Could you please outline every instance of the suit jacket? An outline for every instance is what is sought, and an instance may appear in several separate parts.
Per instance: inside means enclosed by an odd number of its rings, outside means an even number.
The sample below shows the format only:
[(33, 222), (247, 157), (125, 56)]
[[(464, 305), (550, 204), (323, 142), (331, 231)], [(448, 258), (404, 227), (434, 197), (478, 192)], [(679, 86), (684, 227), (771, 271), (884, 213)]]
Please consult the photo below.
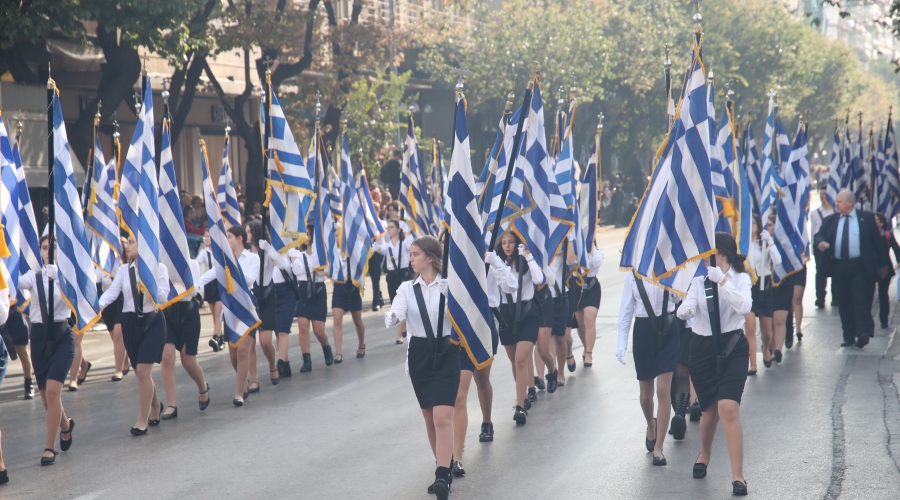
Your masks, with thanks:
[[(880, 268), (890, 268), (887, 242), (883, 235), (878, 229), (872, 212), (857, 210), (857, 215), (859, 224), (860, 252), (865, 271), (866, 277), (873, 283), (879, 280), (878, 272)], [(820, 263), (828, 276), (833, 276), (834, 250), (836, 243), (838, 225), (841, 215), (837, 212), (823, 219), (822, 226), (813, 239), (816, 249), (821, 242), (826, 242), (831, 246), (823, 253), (824, 261)]]
[(895, 271), (890, 259), (890, 252), (892, 251), (898, 264), (900, 264), (900, 246), (894, 236), (893, 231), (889, 229), (882, 233), (887, 244), (883, 249), (887, 254), (888, 270), (888, 274), (885, 279), (889, 280), (896, 275)]

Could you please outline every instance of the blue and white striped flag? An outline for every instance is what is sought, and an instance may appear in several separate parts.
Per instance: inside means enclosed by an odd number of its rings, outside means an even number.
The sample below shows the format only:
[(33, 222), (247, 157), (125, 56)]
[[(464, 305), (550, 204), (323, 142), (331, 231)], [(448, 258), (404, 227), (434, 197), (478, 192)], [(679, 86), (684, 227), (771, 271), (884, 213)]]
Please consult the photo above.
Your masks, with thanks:
[(0, 255), (6, 273), (4, 277), (7, 285), (13, 293), (9, 296), (10, 304), (15, 304), (18, 280), (20, 273), (20, 256), (21, 233), (19, 226), (19, 213), (18, 209), (19, 201), (19, 187), (13, 155), (11, 141), (1, 117), (0, 119), (0, 217), (2, 217), (2, 224), (3, 232), (0, 243)]
[(853, 161), (854, 169), (854, 190), (858, 204), (866, 210), (869, 210), (869, 179), (867, 169), (867, 161), (864, 150), (863, 131), (861, 126), (858, 133), (858, 139), (854, 151), (854, 157)]
[(74, 330), (77, 334), (82, 334), (100, 319), (97, 289), (94, 282), (94, 274), (90, 249), (90, 239), (84, 223), (80, 200), (75, 183), (75, 179), (62, 111), (58, 93), (54, 93), (53, 103), (54, 183), (55, 222), (54, 231), (57, 247), (56, 256), (57, 260), (59, 288), (67, 305), (75, 316), (76, 322)]
[(358, 196), (358, 191), (352, 170), (348, 138), (344, 132), (341, 161), (343, 196), (343, 216), (341, 224), (342, 238), (342, 257), (349, 260), (349, 269), (346, 277), (350, 279), (354, 286), (363, 291), (365, 286), (365, 277), (368, 271), (369, 258), (373, 252), (372, 241), (369, 237), (364, 210)]
[(306, 241), (306, 222), (314, 194), (312, 182), (304, 165), (302, 156), (291, 132), (282, 109), (274, 92), (270, 92), (271, 106), (270, 110), (271, 134), (268, 147), (268, 189), (266, 202), (269, 209), (269, 231), (273, 246), (278, 252), (284, 254), (291, 248), (298, 246)]
[(891, 116), (889, 118), (885, 135), (885, 143), (884, 147), (885, 153), (885, 172), (887, 177), (888, 189), (888, 197), (890, 201), (885, 202), (887, 205), (882, 213), (890, 220), (900, 211), (900, 170), (898, 158), (898, 148)]
[(793, 215), (796, 227), (801, 241), (800, 258), (805, 262), (809, 257), (809, 212), (811, 199), (810, 194), (811, 183), (810, 178), (810, 167), (806, 131), (805, 125), (801, 122), (790, 154), (788, 166), (785, 170), (784, 175), (786, 187), (795, 203), (796, 207)]
[[(493, 230), (499, 204), (505, 182), (508, 162), (511, 156), (517, 125), (523, 110), (520, 108), (510, 116), (508, 122), (502, 118), (501, 119), (495, 141), (476, 187), (478, 197), (478, 203), (481, 210), (485, 245), (489, 244), (490, 237)], [(507, 210), (503, 213), (507, 218), (512, 215)]]
[(827, 182), (825, 201), (832, 209), (836, 209), (836, 201), (837, 195), (841, 188), (841, 172), (842, 160), (840, 134), (839, 129), (835, 126), (834, 135), (834, 139), (831, 162)]
[(203, 186), (214, 268), (216, 272), (216, 279), (222, 303), (223, 323), (226, 337), (231, 347), (236, 347), (247, 335), (261, 324), (249, 289), (237, 258), (231, 250), (227, 242), (226, 232), (216, 198), (216, 192), (212, 182), (205, 143), (201, 140), (201, 162), (203, 173)]
[[(314, 271), (325, 271), (330, 276), (336, 276), (343, 282), (342, 270), (340, 260), (340, 253), (334, 220), (331, 213), (327, 187), (327, 180), (319, 144), (321, 140), (320, 133), (318, 131), (314, 136), (310, 151), (309, 163), (314, 169), (314, 183), (317, 191), (310, 214), (314, 228), (314, 236), (313, 249), (316, 253), (319, 265)], [(332, 264), (336, 259), (337, 263)]]
[(222, 169), (218, 179), (217, 192), (217, 202), (224, 221), (227, 228), (241, 225), (241, 215), (229, 160), (229, 153), (230, 137), (226, 134), (223, 152)]
[(707, 111), (709, 123), (709, 130), (715, 133), (714, 140), (710, 140), (708, 155), (710, 159), (711, 175), (713, 187), (713, 192), (716, 202), (718, 216), (716, 230), (732, 234), (731, 219), (734, 213), (733, 203), (730, 190), (731, 184), (726, 179), (722, 147), (719, 141), (722, 131), (716, 126), (715, 96), (714, 86), (710, 78), (707, 88)]
[(691, 65), (687, 74), (682, 98), (679, 103), (675, 122), (661, 149), (662, 153), (644, 197), (627, 234), (621, 260), (621, 269), (634, 271), (641, 278), (658, 283), (679, 294), (684, 296), (704, 257), (714, 254), (714, 234), (717, 212), (713, 195), (708, 151), (710, 142), (715, 136), (715, 132), (709, 129), (705, 80), (698, 53), (700, 49), (695, 42)]
[(806, 226), (803, 216), (803, 208), (800, 204), (802, 193), (798, 186), (801, 182), (802, 158), (806, 153), (806, 140), (804, 128), (801, 124), (794, 146), (792, 154), (792, 161), (784, 172), (786, 182), (776, 202), (777, 207), (774, 238), (776, 247), (781, 257), (782, 263), (773, 266), (773, 282), (775, 286), (779, 286), (785, 278), (802, 270), (803, 266), (808, 259), (808, 250), (804, 243), (803, 235), (799, 226), (801, 219)]
[(383, 225), (376, 212), (372, 201), (366, 172), (361, 161), (359, 165), (360, 177), (358, 191), (359, 200), (362, 206), (369, 236), (373, 242), (383, 236), (385, 232)]
[(853, 164), (854, 157), (853, 152), (854, 147), (850, 136), (849, 125), (845, 124), (842, 161), (842, 174), (841, 189), (849, 189), (855, 193), (855, 186), (854, 182), (855, 176), (855, 170)]
[[(590, 158), (582, 175), (577, 206), (576, 221), (580, 221), (576, 226), (576, 245), (575, 250), (579, 260), (579, 273), (584, 276), (589, 270), (589, 254), (597, 247), (596, 234), (597, 234), (600, 192), (600, 147), (601, 141), (600, 130), (594, 137)], [(578, 238), (578, 232), (582, 232), (582, 237)], [(584, 241), (579, 243), (579, 239)]]
[(414, 123), (411, 115), (408, 121), (406, 140), (404, 144), (401, 172), (401, 186), (399, 196), (401, 208), (406, 211), (405, 218), (410, 224), (411, 231), (418, 235), (424, 235), (429, 234), (428, 214), (429, 208), (425, 200), (427, 195), (426, 190), (424, 171), (416, 137)]
[[(39, 241), (33, 208), (19, 151), (18, 137), (13, 144), (13, 156), (18, 183), (19, 201), (19, 215), (20, 233), (22, 237), (20, 244), (20, 275), (30, 271), (37, 271), (42, 267), (43, 263), (39, 248)], [(27, 314), (27, 309), (30, 298), (26, 299), (19, 290), (17, 297), (18, 310)]]
[(449, 173), (447, 213), (449, 220), (448, 288), (447, 315), (453, 330), (451, 340), (462, 345), (471, 362), (479, 369), (491, 364), (493, 360), (492, 349), (492, 335), (493, 321), (488, 301), (486, 268), (484, 262), (485, 247), (482, 235), (481, 212), (477, 202), (471, 164), (467, 123), (465, 114), (466, 100), (460, 97), (456, 105), (454, 140)]
[(748, 124), (744, 147), (744, 169), (748, 178), (749, 188), (752, 205), (753, 213), (761, 214), (762, 184), (762, 174), (759, 162), (759, 154), (751, 126)]
[(881, 207), (884, 199), (889, 199), (888, 194), (889, 187), (887, 177), (885, 170), (885, 153), (883, 147), (882, 135), (880, 132), (877, 137), (875, 149), (876, 150), (873, 162), (872, 163), (873, 187), (872, 211), (882, 212)]
[(106, 165), (98, 138), (96, 142), (94, 155), (95, 163), (94, 170), (96, 174), (94, 180), (87, 210), (86, 224), (93, 232), (96, 237), (109, 247), (114, 254), (118, 256), (120, 243), (118, 220), (116, 210), (115, 190), (116, 176), (116, 166), (114, 158)]
[(176, 177), (169, 132), (169, 123), (166, 118), (163, 123), (158, 195), (160, 259), (167, 268), (170, 282), (170, 290), (166, 301), (160, 308), (167, 307), (194, 293), (194, 278), (190, 264), (190, 257)]

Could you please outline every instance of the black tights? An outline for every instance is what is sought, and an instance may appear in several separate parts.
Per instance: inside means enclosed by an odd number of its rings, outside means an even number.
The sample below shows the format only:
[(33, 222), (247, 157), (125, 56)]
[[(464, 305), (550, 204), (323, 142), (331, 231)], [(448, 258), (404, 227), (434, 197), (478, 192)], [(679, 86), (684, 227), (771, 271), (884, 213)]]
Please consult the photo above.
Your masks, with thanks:
[(689, 367), (682, 363), (677, 363), (674, 371), (671, 389), (671, 398), (673, 409), (676, 402), (676, 394), (681, 392), (690, 393), (690, 384)]

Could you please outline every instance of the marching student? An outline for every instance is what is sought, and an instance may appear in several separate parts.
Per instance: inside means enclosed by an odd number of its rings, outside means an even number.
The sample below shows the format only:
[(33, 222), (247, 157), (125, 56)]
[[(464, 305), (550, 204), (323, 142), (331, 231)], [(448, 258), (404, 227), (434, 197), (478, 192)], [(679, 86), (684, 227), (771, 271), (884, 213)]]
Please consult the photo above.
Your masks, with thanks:
[[(386, 270), (386, 280), (389, 297), (392, 302), (401, 283), (412, 278), (409, 268), (409, 253), (413, 238), (406, 223), (393, 218), (387, 222), (387, 241), (383, 243), (377, 243), (373, 244), (374, 251), (384, 256)], [(398, 324), (396, 344), (402, 344), (406, 336), (405, 323)], [(392, 204), (390, 210), (392, 218), (397, 208)]]
[[(536, 372), (535, 383), (540, 389), (543, 384), (538, 383), (546, 365), (547, 373), (545, 377), (547, 381), (546, 388), (548, 393), (554, 393), (557, 387), (564, 384), (564, 367), (568, 352), (568, 344), (565, 337), (566, 325), (569, 313), (568, 293), (561, 288), (561, 280), (566, 279), (567, 270), (577, 261), (574, 248), (574, 231), (568, 231), (567, 236), (568, 243), (567, 247), (565, 271), (563, 264), (563, 257), (561, 249), (553, 258), (548, 268), (546, 278), (549, 295), (541, 306), (542, 310), (542, 321), (534, 358)], [(533, 389), (529, 388), (529, 398)], [(548, 366), (546, 360), (552, 361)], [(549, 344), (552, 338), (553, 344)]]
[[(880, 328), (884, 329), (888, 328), (888, 323), (890, 307), (889, 290), (891, 281), (895, 273), (893, 264), (887, 266), (888, 271), (885, 277), (881, 278), (877, 281), (878, 286), (879, 310)], [(893, 251), (896, 260), (900, 264), (900, 248), (893, 234), (893, 230), (889, 227), (886, 217), (880, 213), (875, 213), (875, 219), (877, 227), (883, 235), (886, 244), (881, 247), (886, 262), (890, 263), (890, 252)]]
[(8, 317), (5, 323), (0, 328), (6, 333), (5, 338), (10, 341), (7, 349), (14, 353), (18, 358), (22, 367), (22, 372), (24, 376), (24, 399), (29, 400), (33, 399), (35, 394), (34, 389), (34, 381), (32, 377), (32, 367), (28, 347), (29, 329), (24, 316), (16, 306), (10, 307), (8, 298), (5, 305), (9, 308)]
[[(658, 466), (668, 465), (663, 450), (671, 409), (671, 398), (670, 394), (672, 378), (679, 352), (680, 334), (677, 323), (674, 319), (675, 301), (661, 288), (636, 277), (634, 273), (628, 273), (625, 279), (619, 313), (617, 359), (623, 364), (633, 316), (634, 322), (632, 348), (636, 373), (640, 388), (640, 402), (647, 425), (645, 444), (647, 451), (653, 454), (653, 465)], [(658, 406), (655, 419), (653, 397), (655, 389)], [(679, 429), (682, 436), (685, 430)], [(684, 424), (683, 417), (679, 423)]]
[[(209, 283), (204, 287), (203, 294), (204, 300), (209, 306), (213, 322), (213, 335), (207, 344), (212, 348), (214, 352), (218, 352), (225, 347), (225, 341), (222, 324), (222, 304), (217, 283), (214, 281)], [(199, 251), (196, 259), (200, 265), (201, 276), (210, 270), (214, 269), (209, 230), (204, 231), (204, 248)]]
[[(273, 378), (271, 383), (275, 386), (280, 378), (286, 378), (291, 376), (291, 370), (288, 357), (289, 341), (289, 336), (297, 307), (298, 297), (298, 292), (290, 261), (276, 251), (272, 245), (265, 239), (258, 239), (258, 249), (265, 254), (266, 268), (270, 272), (276, 299), (275, 331), (277, 336), (277, 344), (278, 358), (276, 365), (279, 379)], [(295, 249), (287, 253), (297, 253)], [(269, 267), (273, 264), (277, 269)], [(250, 226), (256, 225), (255, 220)], [(307, 361), (304, 357), (304, 367)]]
[[(275, 289), (275, 264), (272, 259), (265, 257), (263, 249), (259, 246), (262, 241), (262, 221), (252, 221), (244, 225), (245, 232), (248, 236), (249, 250), (259, 260), (261, 268), (256, 280), (248, 283), (256, 299), (257, 309), (261, 324), (258, 330), (258, 341), (269, 365), (270, 378), (272, 385), (277, 385), (282, 375), (290, 377), (290, 365), (285, 363), (287, 354), (287, 344), (285, 344), (285, 358), (281, 359), (276, 358), (276, 348), (273, 336), (277, 321), (277, 305), (278, 301)], [(255, 387), (251, 386), (248, 392), (253, 393), (259, 392), (259, 383)], [(282, 326), (289, 332), (290, 324)], [(283, 334), (287, 343), (287, 333)], [(277, 378), (271, 375), (278, 374)]]
[[(256, 351), (256, 331), (255, 329), (239, 341), (236, 347), (229, 344), (229, 353), (232, 365), (236, 373), (236, 385), (233, 405), (239, 407), (243, 406), (246, 399), (251, 392), (259, 392)], [(256, 282), (259, 274), (259, 258), (246, 248), (247, 234), (244, 228), (240, 226), (233, 226), (226, 230), (227, 243), (238, 263), (244, 276), (246, 283), (250, 284)], [(200, 277), (197, 283), (198, 288), (203, 288), (217, 279), (215, 269), (210, 269)], [(256, 390), (248, 390), (248, 373), (250, 378), (250, 385), (256, 384)]]
[[(41, 458), (41, 465), (53, 465), (58, 454), (55, 448), (56, 437), (59, 433), (60, 450), (69, 451), (73, 441), (74, 420), (69, 418), (64, 410), (61, 398), (62, 387), (75, 355), (75, 344), (73, 332), (68, 322), (71, 312), (64, 299), (57, 278), (58, 273), (55, 265), (48, 264), (38, 273), (29, 271), (19, 277), (18, 289), (29, 292), (37, 301), (31, 312), (32, 327), (30, 335), (31, 347), (31, 360), (42, 402), (47, 413), (46, 426), (47, 431), (45, 448)], [(43, 262), (49, 262), (50, 236), (41, 237), (40, 248)], [(50, 279), (53, 284), (53, 317), (48, 326), (49, 311), (48, 302)]]
[[(497, 319), (499, 324), (499, 334), (500, 342), (505, 348), (511, 363), (516, 389), (516, 405), (513, 418), (520, 425), (526, 423), (527, 411), (525, 407), (530, 376), (528, 366), (532, 361), (533, 349), (538, 337), (539, 309), (533, 302), (535, 284), (544, 283), (544, 275), (539, 266), (515, 233), (508, 230), (500, 236), (500, 247), (503, 253), (501, 258), (494, 252), (487, 252), (486, 263), (495, 266), (507, 266), (517, 281), (515, 289), (500, 287), (489, 289), (489, 294), (499, 294)], [(523, 257), (527, 264), (527, 272), (523, 267), (519, 257)], [(518, 283), (521, 274), (521, 293)], [(517, 309), (520, 315), (517, 320)]]
[[(167, 406), (161, 417), (162, 421), (177, 418), (178, 414), (175, 386), (175, 354), (179, 351), (182, 366), (197, 386), (199, 397), (199, 407), (202, 412), (209, 406), (209, 388), (202, 368), (196, 360), (201, 326), (200, 310), (200, 300), (196, 293), (196, 286), (194, 292), (187, 295), (164, 310), (166, 320), (167, 334), (161, 365), (161, 371)], [(199, 263), (192, 258), (189, 263), (194, 282), (199, 276)]]
[[(705, 478), (711, 457), (711, 447), (718, 423), (721, 419), (731, 463), (733, 494), (747, 495), (747, 485), (743, 473), (743, 434), (739, 415), (740, 403), (747, 377), (749, 346), (742, 330), (746, 315), (752, 308), (751, 283), (744, 266), (745, 257), (738, 254), (735, 239), (729, 234), (718, 231), (715, 235), (717, 267), (709, 267), (709, 259), (704, 259), (708, 267), (707, 277), (696, 277), (692, 280), (686, 297), (676, 313), (680, 319), (693, 318), (692, 328), (694, 333), (691, 343), (690, 375), (698, 396), (702, 415), (700, 423), (701, 450), (693, 469), (693, 478)], [(720, 318), (721, 341), (724, 347), (724, 363), (719, 359), (715, 340), (711, 329), (707, 302), (705, 284), (707, 278), (718, 287), (718, 307)]]
[(121, 293), (123, 298), (121, 321), (125, 347), (138, 380), (139, 413), (137, 421), (131, 429), (131, 435), (140, 436), (147, 434), (149, 426), (155, 426), (160, 423), (163, 406), (158, 397), (155, 384), (151, 375), (153, 364), (161, 362), (167, 336), (165, 316), (155, 311), (154, 303), (159, 304), (164, 303), (169, 291), (169, 279), (167, 267), (159, 262), (159, 273), (156, 277), (157, 296), (155, 301), (138, 290), (137, 266), (138, 252), (137, 244), (133, 236), (128, 237), (124, 250), (131, 261), (129, 265), (120, 267), (110, 286), (99, 298), (99, 307), (104, 309), (114, 302)]
[[(796, 283), (805, 287), (806, 273), (805, 266), (803, 270), (785, 277), (776, 285), (773, 278), (773, 287), (772, 298), (773, 310), (772, 314), (773, 322), (773, 332), (770, 349), (770, 353), (775, 363), (780, 363), (783, 357), (782, 348), (793, 346), (793, 330), (788, 336), (789, 325), (794, 308), (794, 300), (797, 288)], [(776, 222), (776, 212), (773, 210), (768, 219), (768, 226), (774, 229)], [(803, 290), (801, 287), (800, 294), (801, 299)], [(802, 338), (802, 333), (798, 333), (798, 337)]]
[(581, 339), (584, 348), (583, 359), (584, 367), (589, 369), (592, 365), (592, 352), (596, 339), (596, 320), (602, 296), (600, 284), (597, 275), (604, 259), (605, 255), (600, 248), (594, 248), (589, 257), (589, 269), (584, 281), (579, 301), (574, 314), (577, 321), (577, 331)]
[(748, 372), (749, 377), (757, 374), (757, 361), (756, 324), (758, 318), (761, 335), (763, 359), (764, 365), (768, 368), (772, 367), (773, 343), (773, 312), (774, 290), (772, 284), (771, 270), (773, 265), (779, 265), (781, 261), (781, 256), (774, 244), (773, 236), (774, 230), (774, 225), (770, 225), (768, 230), (763, 230), (760, 215), (753, 214), (751, 232), (751, 240), (748, 252), (747, 264), (757, 274), (757, 282), (752, 285), (752, 307), (745, 319), (746, 336), (748, 341), (750, 356), (750, 368)]
[[(113, 343), (114, 365), (114, 373), (110, 380), (116, 382), (121, 381), (124, 375), (128, 373), (130, 364), (125, 349), (121, 324), (121, 315), (123, 300), (121, 293), (110, 305), (101, 311), (102, 319), (109, 333)], [(115, 275), (111, 277), (100, 271), (100, 289), (105, 291), (110, 286)], [(114, 272), (117, 272), (120, 265), (130, 263), (130, 259), (122, 251)], [(121, 244), (119, 248), (124, 248), (127, 238), (120, 238)]]
[[(10, 308), (9, 301), (9, 288), (0, 289), (0, 327), (4, 326), (8, 320), (8, 316)], [(1, 387), (7, 370), (9, 357), (5, 343), (2, 336), (0, 336), (0, 385)], [(0, 432), (0, 485), (9, 483), (9, 475), (3, 459), (2, 444), (2, 432)]]
[(446, 311), (441, 331), (437, 333), (440, 297), (448, 291), (448, 280), (439, 278), (442, 268), (442, 247), (434, 237), (426, 236), (415, 240), (410, 247), (410, 262), (417, 275), (415, 280), (403, 282), (398, 289), (390, 310), (385, 315), (385, 325), (388, 329), (406, 320), (410, 337), (406, 366), (407, 373), (410, 378), (426, 424), (428, 437), (437, 465), (434, 481), (428, 490), (435, 493), (438, 499), (444, 500), (448, 498), (452, 478), (450, 469), (454, 434), (454, 409), (460, 383), (460, 362), (459, 349), (451, 344), (450, 339), (452, 329)]
[(313, 251), (314, 247), (313, 240), (315, 236), (314, 225), (310, 224), (307, 228), (308, 239), (299, 252), (293, 251), (289, 252), (292, 262), (292, 270), (298, 281), (299, 295), (295, 312), (299, 328), (299, 342), (303, 358), (303, 365), (299, 372), (304, 373), (311, 371), (311, 344), (309, 334), (311, 325), (314, 334), (322, 347), (326, 366), (330, 366), (334, 363), (340, 363), (342, 359), (334, 357), (325, 328), (325, 322), (327, 315), (327, 296), (325, 283), (326, 273), (316, 269), (320, 267), (317, 253)]

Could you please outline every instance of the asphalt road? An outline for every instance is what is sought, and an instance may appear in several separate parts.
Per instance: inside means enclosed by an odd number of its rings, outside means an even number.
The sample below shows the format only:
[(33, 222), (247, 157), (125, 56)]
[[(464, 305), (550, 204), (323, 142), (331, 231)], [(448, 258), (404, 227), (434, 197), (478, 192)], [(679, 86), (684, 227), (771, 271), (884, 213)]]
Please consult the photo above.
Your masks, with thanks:
[[(195, 385), (177, 367), (179, 416), (137, 439), (128, 433), (136, 414), (136, 379), (131, 373), (120, 383), (111, 382), (111, 344), (105, 331), (89, 332), (85, 338), (86, 351), (95, 368), (79, 392), (63, 392), (65, 409), (77, 422), (72, 450), (61, 454), (52, 468), (38, 465), (44, 441), (44, 411), (39, 401), (21, 400), (21, 370), (15, 361), (0, 391), (0, 424), (4, 456), (12, 482), (0, 487), (1, 499), (236, 498), (428, 498), (425, 489), (433, 478), (434, 462), (412, 388), (403, 370), (406, 347), (394, 345), (394, 332), (384, 328), (382, 314), (366, 310), (367, 352), (365, 359), (356, 359), (351, 325), (343, 364), (325, 367), (319, 346), (313, 341), (313, 372), (299, 375), (300, 353), (294, 336), (290, 354), (295, 375), (274, 388), (267, 382), (264, 358), (259, 354), (262, 391), (240, 408), (232, 407), (234, 376), (226, 353), (213, 354), (205, 345), (212, 323), (206, 314), (199, 358), (210, 382), (212, 403), (204, 413), (197, 408)], [(501, 351), (493, 366), (495, 442), (487, 444), (477, 442), (481, 415), (474, 386), (469, 399), (469, 428), (463, 460), (468, 476), (454, 482), (450, 498), (535, 499), (564, 498), (730, 498), (730, 468), (721, 430), (717, 436), (707, 479), (693, 480), (690, 471), (699, 451), (698, 425), (691, 422), (685, 441), (666, 441), (667, 467), (654, 467), (644, 445), (645, 426), (638, 402), (638, 386), (629, 350), (627, 367), (615, 361), (616, 320), (624, 275), (617, 270), (618, 252), (624, 229), (605, 232), (607, 258), (600, 275), (603, 293), (592, 369), (581, 366), (581, 347), (576, 340), (578, 368), (554, 395), (541, 392), (525, 426), (517, 427), (512, 419), (513, 387), (509, 361)], [(869, 500), (895, 498), (900, 487), (900, 405), (897, 388), (900, 378), (900, 343), (892, 343), (897, 320), (893, 310), (891, 328), (879, 331), (866, 349), (841, 349), (837, 309), (814, 310), (812, 288), (805, 296), (804, 341), (785, 353), (784, 362), (766, 370), (759, 355), (760, 375), (748, 379), (741, 411), (745, 440), (745, 473), (751, 495), (758, 498), (864, 498)], [(162, 398), (158, 368), (154, 374)]]

